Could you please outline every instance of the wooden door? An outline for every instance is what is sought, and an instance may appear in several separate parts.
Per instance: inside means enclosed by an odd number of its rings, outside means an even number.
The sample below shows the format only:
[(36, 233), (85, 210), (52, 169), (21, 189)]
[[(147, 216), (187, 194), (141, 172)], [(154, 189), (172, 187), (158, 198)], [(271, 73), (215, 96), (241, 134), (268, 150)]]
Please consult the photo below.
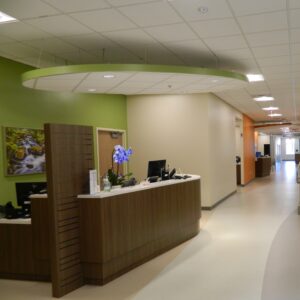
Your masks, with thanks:
[[(98, 147), (99, 167), (98, 165), (100, 179), (100, 183), (102, 183), (102, 179), (106, 174), (108, 170), (112, 167), (112, 155), (114, 150), (114, 146), (117, 145), (123, 145), (123, 132), (115, 132), (102, 130), (98, 130)], [(119, 171), (120, 169), (120, 173), (123, 173), (123, 168), (121, 164)], [(114, 171), (118, 167), (114, 164)]]

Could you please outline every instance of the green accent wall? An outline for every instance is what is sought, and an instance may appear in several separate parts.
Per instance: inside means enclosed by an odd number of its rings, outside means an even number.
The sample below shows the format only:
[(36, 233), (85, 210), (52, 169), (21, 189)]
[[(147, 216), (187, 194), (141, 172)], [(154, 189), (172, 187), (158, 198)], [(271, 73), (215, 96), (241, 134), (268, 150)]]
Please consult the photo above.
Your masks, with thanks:
[[(127, 130), (126, 96), (120, 95), (79, 94), (65, 93), (47, 92), (24, 88), (21, 83), (21, 74), (34, 69), (32, 67), (22, 64), (0, 57), (0, 126), (32, 128), (42, 129), (44, 123), (76, 124), (81, 125), (89, 125), (94, 127), (94, 134), (97, 127), (122, 129)], [(0, 205), (4, 205), (6, 202), (11, 201), (16, 205), (15, 182), (22, 182), (41, 181), (45, 180), (45, 175), (40, 175), (5, 176), (3, 134), (3, 130), (0, 131)], [(97, 156), (95, 153), (95, 158), (97, 161)]]

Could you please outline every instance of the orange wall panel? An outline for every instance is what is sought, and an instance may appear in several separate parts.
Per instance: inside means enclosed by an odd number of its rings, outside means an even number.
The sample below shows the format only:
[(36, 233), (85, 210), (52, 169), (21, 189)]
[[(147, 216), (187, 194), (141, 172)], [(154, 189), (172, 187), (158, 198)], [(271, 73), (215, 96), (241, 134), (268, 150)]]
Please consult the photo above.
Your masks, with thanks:
[(252, 120), (247, 116), (243, 114), (243, 137), (244, 159), (244, 180), (243, 184), (247, 184), (248, 183), (253, 179), (255, 178), (255, 147), (254, 124)]

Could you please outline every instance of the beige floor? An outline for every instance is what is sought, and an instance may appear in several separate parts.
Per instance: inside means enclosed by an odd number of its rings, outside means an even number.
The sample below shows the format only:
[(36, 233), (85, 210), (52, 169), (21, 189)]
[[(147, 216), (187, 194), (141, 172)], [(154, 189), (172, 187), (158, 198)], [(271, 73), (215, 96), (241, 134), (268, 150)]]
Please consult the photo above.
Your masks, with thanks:
[[(205, 212), (201, 224), (202, 229), (200, 234), (195, 238), (139, 267), (103, 287), (91, 286), (85, 286), (67, 295), (63, 299), (120, 300), (126, 299), (145, 300), (245, 300), (300, 300), (300, 218), (296, 213), (299, 196), (298, 187), (295, 182), (295, 167), (293, 162), (287, 162), (270, 177), (258, 179), (243, 188), (239, 188), (237, 193), (231, 197), (212, 212)], [(8, 299), (21, 300), (50, 299), (50, 284), (20, 281), (0, 280), (0, 300)]]

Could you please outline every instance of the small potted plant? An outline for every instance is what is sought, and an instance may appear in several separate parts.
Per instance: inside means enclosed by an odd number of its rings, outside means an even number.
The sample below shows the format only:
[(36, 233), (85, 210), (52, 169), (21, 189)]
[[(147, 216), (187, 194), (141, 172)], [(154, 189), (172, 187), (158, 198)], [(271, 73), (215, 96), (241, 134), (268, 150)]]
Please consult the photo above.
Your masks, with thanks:
[[(126, 149), (122, 146), (117, 144), (114, 148), (112, 155), (112, 166), (108, 171), (107, 175), (110, 182), (112, 186), (112, 188), (121, 187), (125, 180), (129, 178), (132, 174), (133, 173), (124, 174), (126, 175), (120, 174), (120, 165), (124, 163), (129, 161), (129, 158), (132, 154), (132, 149), (130, 148)], [(114, 163), (117, 164), (116, 172), (114, 169)]]

